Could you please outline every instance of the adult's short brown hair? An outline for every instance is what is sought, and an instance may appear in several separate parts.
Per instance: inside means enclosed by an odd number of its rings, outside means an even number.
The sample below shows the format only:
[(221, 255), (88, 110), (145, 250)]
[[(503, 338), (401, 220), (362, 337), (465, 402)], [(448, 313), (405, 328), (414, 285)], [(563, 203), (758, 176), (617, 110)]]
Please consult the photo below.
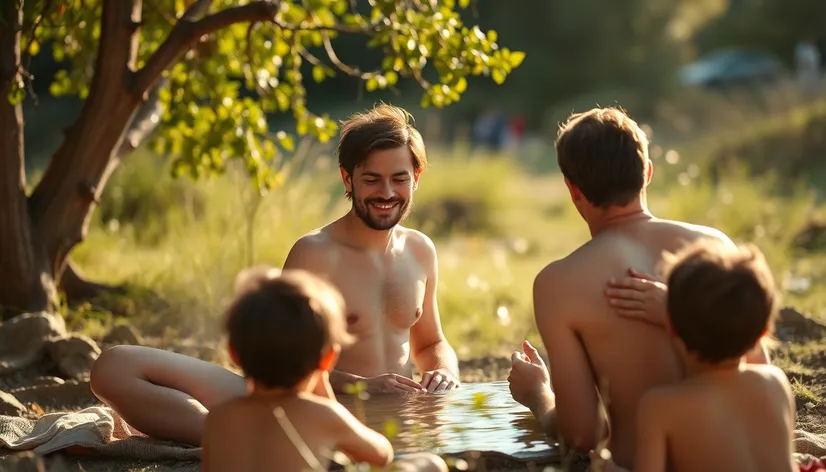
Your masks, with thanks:
[(703, 240), (688, 247), (674, 257), (668, 277), (667, 308), (674, 333), (683, 341), (687, 349), (706, 362), (715, 363), (740, 357), (753, 348), (763, 335), (771, 331), (776, 313), (778, 295), (772, 274), (761, 251), (756, 246), (746, 245), (735, 248), (720, 243)]
[(559, 167), (563, 175), (582, 192), (585, 197), (592, 205), (603, 208), (610, 206), (625, 206), (640, 194), (645, 184), (648, 161), (648, 138), (639, 126), (623, 110), (616, 108), (595, 108), (583, 113), (575, 113), (560, 127), (555, 145)]
[(295, 269), (281, 271), (277, 269), (257, 268), (242, 272), (236, 282), (236, 298), (226, 312), (225, 328), (244, 374), (270, 388), (280, 387), (292, 388), (319, 367), (322, 356), (334, 345), (346, 345), (353, 341), (346, 329), (344, 313), (344, 302), (340, 292), (329, 283), (306, 271)]
[(421, 173), (427, 164), (426, 149), (421, 135), (414, 125), (412, 115), (403, 108), (385, 104), (381, 104), (368, 111), (352, 115), (342, 123), (340, 140), (337, 149), (340, 167), (352, 176), (356, 167), (363, 165), (371, 152), (377, 150), (394, 149), (406, 145), (412, 154), (414, 171), (417, 175)]

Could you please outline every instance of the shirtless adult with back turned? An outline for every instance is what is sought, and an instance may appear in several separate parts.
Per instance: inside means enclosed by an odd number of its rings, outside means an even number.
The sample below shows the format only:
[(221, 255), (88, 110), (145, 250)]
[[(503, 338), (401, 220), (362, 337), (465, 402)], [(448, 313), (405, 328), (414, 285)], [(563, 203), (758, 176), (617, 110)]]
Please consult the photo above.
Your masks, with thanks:
[[(370, 392), (440, 392), (458, 386), (458, 364), (455, 353), (442, 332), (437, 303), (438, 266), (434, 244), (425, 234), (397, 225), (409, 211), (413, 193), (427, 162), (422, 138), (409, 121), (410, 117), (404, 109), (383, 105), (344, 122), (338, 151), (345, 190), (353, 202), (351, 211), (339, 219), (297, 241), (288, 256), (284, 269), (303, 269), (329, 281), (343, 294), (348, 310), (348, 331), (356, 337), (356, 342), (342, 351), (336, 370), (330, 376), (330, 383), (318, 385), (341, 392), (347, 383), (365, 381)], [(152, 437), (199, 445), (205, 417), (212, 407), (245, 394), (246, 382), (242, 377), (217, 365), (171, 352), (140, 346), (115, 346), (102, 353), (92, 368), (91, 386), (95, 395), (119, 413), (130, 425)], [(418, 383), (411, 378), (411, 360), (423, 375)]]
[[(522, 352), (515, 352), (509, 383), (514, 398), (532, 411), (548, 435), (575, 450), (588, 451), (598, 444), (603, 419), (599, 405), (600, 398), (605, 402), (610, 430), (609, 447), (617, 464), (632, 468), (637, 405), (643, 394), (653, 387), (674, 382), (682, 378), (682, 367), (664, 330), (653, 325), (617, 316), (604, 294), (608, 279), (624, 277), (630, 266), (642, 272), (654, 273), (663, 260), (663, 251), (674, 252), (687, 243), (706, 238), (734, 245), (726, 235), (712, 228), (655, 218), (647, 209), (646, 188), (652, 176), (653, 166), (648, 157), (648, 139), (634, 121), (619, 109), (607, 108), (574, 115), (560, 130), (556, 145), (559, 165), (573, 203), (589, 227), (592, 239), (569, 255), (546, 266), (537, 276), (534, 283), (535, 318), (550, 364), (547, 368), (533, 346), (524, 341)], [(766, 362), (760, 350), (752, 359)]]

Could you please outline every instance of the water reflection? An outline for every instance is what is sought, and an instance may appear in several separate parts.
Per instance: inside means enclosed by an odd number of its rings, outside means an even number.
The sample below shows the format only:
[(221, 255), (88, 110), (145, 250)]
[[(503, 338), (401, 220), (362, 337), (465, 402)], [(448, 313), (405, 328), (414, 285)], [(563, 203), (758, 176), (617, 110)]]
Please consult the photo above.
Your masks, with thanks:
[(544, 437), (529, 410), (513, 400), (508, 390), (507, 381), (462, 384), (462, 388), (441, 395), (427, 394), (407, 395), (375, 394), (362, 401), (353, 396), (338, 395), (339, 401), (370, 427), (388, 436), (397, 454), (414, 451), (427, 450), (439, 453), (456, 453), (468, 450), (495, 451), (516, 456), (526, 452), (533, 454), (552, 451), (553, 447)]

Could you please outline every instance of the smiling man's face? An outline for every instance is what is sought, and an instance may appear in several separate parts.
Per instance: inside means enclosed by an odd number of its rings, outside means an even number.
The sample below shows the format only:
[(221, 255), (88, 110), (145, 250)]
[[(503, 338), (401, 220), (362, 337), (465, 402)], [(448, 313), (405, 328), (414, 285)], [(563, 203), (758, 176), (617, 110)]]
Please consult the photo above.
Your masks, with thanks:
[(413, 194), (418, 182), (418, 177), (415, 173), (412, 155), (407, 146), (372, 151), (363, 164), (355, 168), (352, 179), (345, 175), (345, 185), (347, 192), (351, 194), (355, 213), (368, 227), (379, 231), (388, 230), (400, 223), (409, 213)]

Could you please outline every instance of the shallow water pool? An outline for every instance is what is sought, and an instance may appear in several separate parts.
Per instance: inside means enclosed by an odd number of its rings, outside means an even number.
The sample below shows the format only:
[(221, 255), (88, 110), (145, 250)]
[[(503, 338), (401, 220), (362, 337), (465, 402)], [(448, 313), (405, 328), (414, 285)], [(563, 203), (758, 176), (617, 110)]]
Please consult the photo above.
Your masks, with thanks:
[(338, 395), (338, 400), (356, 416), (372, 428), (388, 436), (397, 454), (425, 450), (443, 454), (457, 453), (470, 450), (483, 451), (495, 451), (516, 457), (546, 453), (553, 454), (556, 446), (547, 441), (527, 408), (513, 400), (505, 381), (462, 384), (461, 388), (442, 394), (416, 394), (412, 395), (374, 394), (362, 401), (351, 395)]

